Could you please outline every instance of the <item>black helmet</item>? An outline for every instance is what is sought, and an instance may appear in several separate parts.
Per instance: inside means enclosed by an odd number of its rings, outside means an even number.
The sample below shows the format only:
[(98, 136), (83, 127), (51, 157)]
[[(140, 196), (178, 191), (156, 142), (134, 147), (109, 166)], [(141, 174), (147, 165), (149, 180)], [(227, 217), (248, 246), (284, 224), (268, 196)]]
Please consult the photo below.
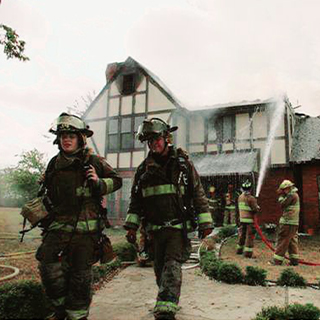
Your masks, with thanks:
[(87, 137), (91, 137), (93, 135), (93, 131), (89, 130), (89, 126), (85, 124), (85, 123), (80, 117), (66, 113), (62, 113), (55, 121), (49, 131), (50, 132), (57, 135), (60, 133), (65, 132), (75, 132), (75, 133), (79, 132), (83, 134)]
[(175, 131), (179, 128), (177, 126), (171, 127), (166, 122), (159, 118), (153, 118), (149, 119), (145, 119), (141, 125), (139, 126), (138, 131), (136, 135), (137, 139), (141, 141), (142, 142), (148, 140), (152, 138), (161, 137), (159, 136), (167, 137), (170, 133), (171, 132)]
[(252, 183), (248, 180), (246, 180), (246, 181), (242, 183), (242, 189), (245, 190), (250, 190), (252, 186)]

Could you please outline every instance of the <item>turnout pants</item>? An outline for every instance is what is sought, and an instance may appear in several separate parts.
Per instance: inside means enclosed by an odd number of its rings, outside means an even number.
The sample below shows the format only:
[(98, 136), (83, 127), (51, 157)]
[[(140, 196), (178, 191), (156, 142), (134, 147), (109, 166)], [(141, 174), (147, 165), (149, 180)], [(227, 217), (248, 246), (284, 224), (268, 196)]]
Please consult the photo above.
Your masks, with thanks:
[(288, 251), (291, 264), (293, 265), (297, 265), (299, 260), (298, 247), (298, 226), (293, 225), (279, 224), (279, 230), (277, 242), (276, 250), (273, 257), (274, 259), (274, 264), (281, 265), (285, 258), (285, 253)]
[(238, 238), (237, 251), (238, 255), (243, 253), (245, 257), (251, 258), (253, 254), (254, 240), (255, 235), (254, 230), (254, 225), (251, 223), (243, 223), (242, 221), (238, 230)]
[(184, 240), (182, 231), (174, 228), (163, 228), (153, 233), (154, 245), (154, 268), (157, 284), (159, 289), (158, 292), (157, 301), (154, 310), (155, 315), (164, 314), (173, 315), (177, 312), (180, 295), (182, 280), (182, 274), (181, 265), (189, 258), (191, 245)]
[[(37, 250), (36, 257), (39, 262), (39, 268), (42, 281), (46, 293), (56, 314), (61, 317), (68, 316), (68, 319), (78, 319), (89, 316), (89, 308), (92, 298), (92, 265), (97, 261), (99, 249), (98, 246), (98, 234), (83, 234), (75, 233), (70, 242), (71, 233), (67, 232), (53, 231), (46, 234), (41, 245)], [(64, 254), (59, 258), (59, 254), (63, 250)]]
[(229, 209), (225, 208), (224, 215), (224, 219), (223, 224), (224, 226), (231, 225), (236, 226), (236, 210), (234, 209)]

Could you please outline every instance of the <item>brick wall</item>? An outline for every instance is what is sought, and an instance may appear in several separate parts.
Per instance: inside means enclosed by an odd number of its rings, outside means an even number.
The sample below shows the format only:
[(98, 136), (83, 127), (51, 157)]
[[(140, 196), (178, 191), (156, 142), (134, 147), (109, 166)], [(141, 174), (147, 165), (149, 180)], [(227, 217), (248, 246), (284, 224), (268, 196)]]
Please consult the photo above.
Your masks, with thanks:
[(319, 223), (320, 216), (319, 213), (319, 204), (318, 193), (317, 176), (320, 175), (320, 168), (319, 164), (310, 163), (308, 164), (304, 164), (302, 168), (303, 193), (303, 226), (306, 233), (309, 229), (314, 229), (314, 231), (318, 231), (320, 226)]
[(280, 218), (281, 214), (281, 210), (279, 205), (277, 201), (278, 197), (276, 191), (283, 180), (286, 179), (293, 181), (293, 176), (292, 169), (288, 168), (279, 168), (275, 169), (269, 169), (265, 177), (264, 182), (262, 186), (261, 191), (258, 197), (258, 203), (261, 208), (261, 213), (259, 216), (259, 224), (268, 223), (273, 223), (277, 224)]

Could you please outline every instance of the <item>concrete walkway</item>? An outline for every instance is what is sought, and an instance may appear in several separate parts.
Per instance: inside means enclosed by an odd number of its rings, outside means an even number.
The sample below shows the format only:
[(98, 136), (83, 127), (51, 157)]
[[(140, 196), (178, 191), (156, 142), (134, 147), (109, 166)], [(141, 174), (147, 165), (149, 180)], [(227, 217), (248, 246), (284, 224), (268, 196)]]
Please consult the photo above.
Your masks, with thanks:
[[(209, 280), (204, 276), (200, 275), (199, 269), (183, 270), (183, 282), (180, 303), (181, 310), (177, 314), (177, 320), (251, 320), (264, 307), (275, 305), (283, 306), (287, 298), (290, 304), (295, 302), (303, 304), (312, 303), (320, 309), (320, 291), (311, 288), (305, 289), (299, 289), (289, 288), (286, 294), (286, 289), (282, 287), (263, 287), (257, 286), (253, 287), (244, 285), (230, 285)], [(136, 266), (131, 266), (125, 269), (103, 288), (98, 291), (94, 296), (89, 319), (94, 320), (153, 320), (152, 310), (154, 306), (157, 293), (157, 288), (152, 268), (139, 268)]]

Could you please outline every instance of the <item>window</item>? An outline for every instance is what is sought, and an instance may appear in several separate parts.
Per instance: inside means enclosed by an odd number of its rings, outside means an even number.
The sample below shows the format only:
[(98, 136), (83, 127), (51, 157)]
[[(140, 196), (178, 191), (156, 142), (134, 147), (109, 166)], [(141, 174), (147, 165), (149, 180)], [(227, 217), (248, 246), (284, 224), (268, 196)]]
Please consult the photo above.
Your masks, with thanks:
[(113, 118), (109, 120), (108, 139), (108, 150), (115, 151), (125, 150), (127, 151), (131, 149), (140, 149), (144, 148), (144, 144), (143, 144), (135, 138), (138, 128), (145, 118), (144, 116), (139, 116), (135, 117), (124, 117), (119, 119), (117, 118)]
[(139, 116), (134, 118), (134, 146), (136, 149), (139, 148), (143, 148), (144, 146), (144, 144), (139, 141), (136, 137), (136, 133), (137, 133), (139, 127), (142, 123), (145, 118), (144, 116)]
[(223, 131), (222, 133), (223, 137), (223, 142), (231, 142), (233, 139), (233, 117), (231, 116), (224, 116), (223, 119)]
[(210, 119), (208, 122), (208, 141), (209, 143), (216, 142), (218, 137), (217, 132), (217, 121), (213, 120), (215, 119)]
[(132, 148), (133, 142), (133, 136), (131, 126), (132, 118), (130, 117), (128, 118), (123, 118), (121, 121), (121, 149), (127, 149)]
[(110, 119), (109, 122), (108, 141), (108, 149), (111, 150), (115, 150), (119, 148), (118, 139), (118, 119)]
[(123, 76), (122, 91), (121, 93), (124, 95), (129, 95), (135, 92), (135, 74), (128, 74)]

